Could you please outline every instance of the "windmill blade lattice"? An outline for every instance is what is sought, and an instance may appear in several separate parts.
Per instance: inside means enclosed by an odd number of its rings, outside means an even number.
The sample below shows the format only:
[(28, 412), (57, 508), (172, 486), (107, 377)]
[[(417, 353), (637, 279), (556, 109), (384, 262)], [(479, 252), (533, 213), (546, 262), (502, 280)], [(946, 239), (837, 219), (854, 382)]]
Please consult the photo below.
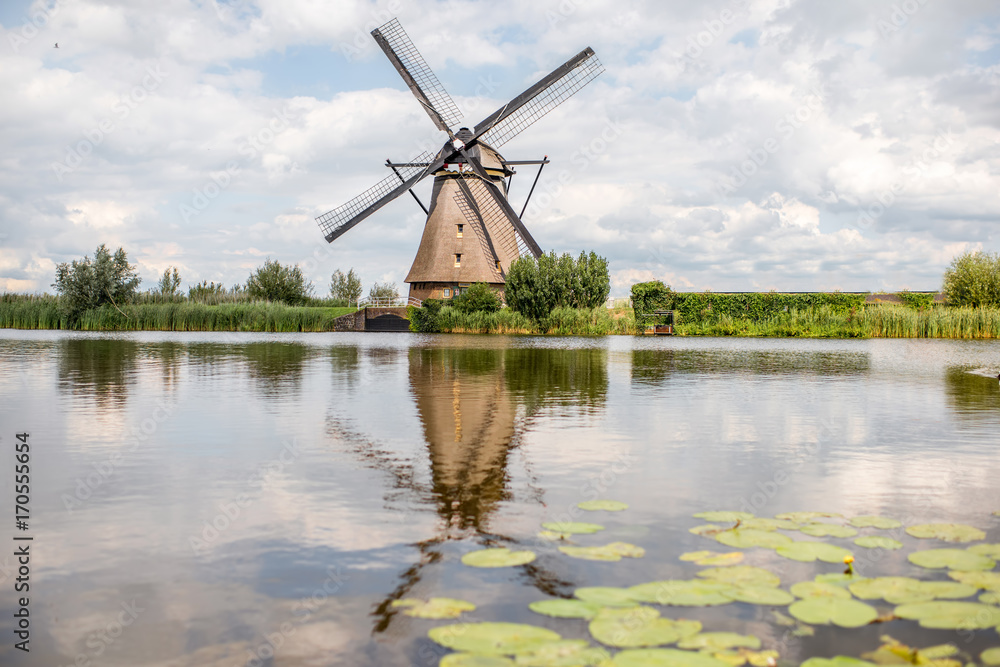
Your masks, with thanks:
[(316, 219), (328, 242), (332, 241), (379, 208), (381, 203), (386, 203), (408, 189), (405, 182), (400, 183), (400, 177), (408, 181), (427, 171), (429, 167), (420, 165), (430, 163), (433, 157), (428, 153), (423, 153), (404, 165), (397, 167), (399, 175), (394, 174), (385, 178), (369, 189), (337, 208), (332, 210)]
[(455, 198), (457, 204), (478, 234), (479, 218), (481, 218), (494, 247), (501, 249), (506, 257), (533, 256), (532, 250), (510, 222), (507, 214), (497, 203), (484, 182), (478, 178), (469, 178), (464, 181), (472, 196), (472, 202), (467, 201), (468, 197), (460, 189)]
[(395, 18), (371, 32), (374, 37), (430, 117), (442, 131), (449, 132), (449, 128), (459, 122), (464, 117), (456, 104), (429, 67), (405, 31), (396, 19)]
[(474, 128), (476, 138), (495, 148), (501, 146), (557, 107), (601, 74), (605, 69), (592, 49), (588, 48), (493, 114)]

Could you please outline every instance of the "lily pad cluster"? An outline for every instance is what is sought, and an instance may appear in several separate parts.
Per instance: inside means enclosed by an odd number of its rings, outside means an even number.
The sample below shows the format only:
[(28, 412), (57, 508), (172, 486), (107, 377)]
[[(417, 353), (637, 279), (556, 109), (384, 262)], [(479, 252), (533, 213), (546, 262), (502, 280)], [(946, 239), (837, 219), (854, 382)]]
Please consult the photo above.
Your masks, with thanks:
[[(653, 581), (626, 587), (594, 586), (576, 588), (572, 599), (554, 598), (530, 603), (530, 610), (548, 617), (585, 620), (591, 636), (600, 646), (583, 639), (567, 639), (550, 629), (511, 623), (462, 623), (431, 629), (432, 640), (456, 651), (440, 661), (443, 667), (490, 667), (498, 664), (546, 667), (718, 667), (733, 666), (774, 667), (778, 653), (762, 649), (759, 637), (730, 632), (703, 632), (701, 621), (665, 617), (651, 604), (672, 607), (712, 607), (736, 602), (784, 608), (788, 615), (774, 609), (774, 622), (797, 636), (810, 636), (816, 624), (853, 628), (891, 619), (911, 620), (928, 629), (969, 630), (1000, 629), (1000, 572), (992, 571), (1000, 557), (1000, 544), (963, 545), (985, 539), (985, 532), (964, 524), (928, 523), (904, 528), (912, 538), (941, 540), (962, 546), (919, 550), (907, 555), (910, 563), (929, 570), (947, 570), (950, 580), (927, 581), (904, 576), (862, 577), (852, 571), (853, 554), (850, 548), (808, 538), (848, 539), (861, 549), (902, 550), (903, 523), (889, 517), (870, 515), (848, 517), (828, 512), (789, 512), (767, 518), (737, 511), (709, 511), (693, 515), (707, 522), (689, 531), (714, 540), (734, 551), (694, 551), (682, 554), (679, 560), (703, 567), (694, 578)], [(958, 649), (948, 644), (915, 650), (885, 635), (880, 647), (859, 657), (809, 658), (801, 667), (869, 667), (905, 663), (938, 667), (962, 667)], [(606, 529), (598, 523), (562, 521), (543, 523), (542, 537), (566, 543), (557, 550), (567, 556), (599, 562), (644, 557), (645, 549), (622, 541), (588, 547), (573, 543), (578, 536), (594, 535)], [(782, 557), (802, 562), (847, 563), (847, 570), (819, 573), (813, 581), (796, 582), (786, 591), (779, 576), (764, 568), (744, 564), (745, 549), (765, 548)], [(429, 619), (452, 618), (476, 608), (472, 603), (444, 598), (399, 601), (393, 604), (408, 615)], [(509, 567), (533, 562), (534, 552), (495, 548), (466, 553), (461, 562), (474, 567)], [(583, 510), (619, 512), (628, 505), (610, 499), (579, 503)], [(979, 658), (986, 667), (1000, 667), (1000, 648), (985, 650)], [(881, 601), (892, 606), (892, 613), (882, 613), (866, 601)], [(807, 538), (794, 539), (780, 531), (797, 531)], [(871, 530), (892, 532), (888, 535), (870, 534)]]

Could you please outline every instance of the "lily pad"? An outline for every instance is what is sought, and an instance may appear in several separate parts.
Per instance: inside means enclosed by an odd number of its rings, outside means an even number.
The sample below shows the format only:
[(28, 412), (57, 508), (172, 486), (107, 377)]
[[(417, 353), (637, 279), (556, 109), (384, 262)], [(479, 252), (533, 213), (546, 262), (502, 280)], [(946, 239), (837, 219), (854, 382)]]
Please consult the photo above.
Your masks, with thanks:
[(545, 645), (534, 651), (517, 655), (516, 662), (517, 667), (587, 667), (593, 665), (605, 665), (610, 659), (610, 655), (604, 649), (590, 646), (586, 640), (564, 640)]
[(707, 632), (684, 639), (677, 644), (678, 648), (714, 651), (722, 651), (733, 648), (745, 647), (752, 649), (759, 649), (761, 645), (760, 639), (750, 635), (742, 635), (730, 632)]
[(751, 585), (776, 587), (780, 585), (780, 578), (768, 570), (759, 567), (744, 565), (730, 567), (712, 568), (699, 571), (697, 575), (704, 578), (720, 581), (736, 586)]
[(795, 601), (795, 597), (783, 589), (767, 586), (741, 586), (733, 588), (731, 592), (727, 593), (736, 601), (750, 604), (754, 604), (768, 606), (784, 606), (790, 604)]
[(760, 547), (774, 549), (791, 543), (792, 539), (782, 534), (770, 531), (738, 528), (721, 532), (714, 535), (717, 541), (728, 546), (736, 548), (743, 548)]
[(628, 589), (632, 597), (639, 601), (674, 606), (714, 606), (727, 604), (733, 601), (732, 593), (733, 587), (725, 582), (710, 580), (663, 580), (636, 585)]
[(926, 539), (936, 538), (945, 541), (963, 543), (985, 539), (985, 533), (981, 530), (971, 526), (960, 524), (930, 523), (911, 526), (906, 529), (907, 533), (914, 537)]
[(955, 582), (928, 582), (906, 577), (889, 576), (863, 580), (850, 585), (850, 591), (859, 598), (868, 600), (873, 599), (883, 599), (892, 604), (897, 605), (928, 601), (938, 598), (964, 598), (975, 594), (976, 589), (971, 586)]
[(730, 529), (730, 527), (713, 524), (705, 524), (689, 529), (689, 532), (698, 535), (713, 535), (716, 533), (722, 532)]
[(625, 607), (636, 606), (637, 602), (631, 595), (629, 590), (625, 588), (609, 587), (583, 587), (575, 589), (574, 594), (578, 599), (603, 606), (612, 607)]
[(512, 551), (504, 546), (503, 548), (489, 548), (471, 552), (462, 556), (461, 562), (467, 566), (483, 568), (510, 567), (526, 564), (535, 560), (536, 556), (532, 551)]
[(402, 599), (393, 601), (391, 606), (395, 608), (403, 608), (403, 614), (413, 617), (427, 619), (450, 619), (459, 617), (463, 612), (476, 610), (476, 606), (472, 603), (462, 600), (447, 598), (432, 598), (427, 601), (416, 599)]
[(744, 558), (744, 552), (733, 552), (723, 553), (711, 551), (699, 551), (695, 552), (689, 552), (681, 555), (679, 560), (686, 561), (693, 561), (696, 565), (711, 566), (726, 566), (735, 565), (741, 562)]
[(577, 507), (586, 511), (622, 511), (628, 509), (628, 505), (623, 502), (611, 500), (591, 500), (578, 503)]
[(797, 530), (801, 527), (799, 524), (789, 520), (768, 518), (753, 517), (742, 521), (740, 528), (754, 529), (768, 531), (783, 530)]
[(708, 511), (694, 514), (693, 516), (710, 522), (734, 523), (738, 521), (754, 518), (754, 514), (736, 511)]
[(622, 609), (605, 608), (589, 623), (589, 629), (593, 637), (603, 644), (620, 648), (648, 647), (669, 644), (696, 634), (701, 630), (701, 623), (696, 621), (665, 619), (656, 610), (648, 607), (634, 607)]
[(602, 609), (602, 605), (581, 600), (551, 599), (529, 603), (529, 608), (534, 612), (551, 617), (564, 618), (578, 618), (589, 619), (594, 617)]
[(966, 571), (953, 571), (948, 574), (953, 579), (982, 589), (1000, 592), (1000, 572)]
[(814, 577), (814, 581), (821, 583), (832, 584), (838, 586), (845, 587), (851, 584), (864, 579), (856, 574), (836, 572), (837, 573), (825, 573), (819, 574)]
[(615, 655), (610, 667), (730, 667), (728, 663), (704, 653), (699, 653), (675, 649), (634, 649), (621, 652)]
[(811, 523), (821, 518), (843, 518), (841, 514), (836, 513), (816, 512), (788, 512), (775, 515), (777, 519), (789, 520), (798, 523)]
[(923, 665), (930, 665), (934, 667), (961, 667), (962, 663), (958, 661), (945, 659), (958, 653), (959, 649), (953, 645), (947, 644), (932, 646), (919, 649), (915, 649), (887, 635), (883, 635), (881, 639), (883, 643), (877, 650), (861, 655), (865, 658), (872, 660), (880, 665), (910, 664)]
[(1000, 624), (1000, 608), (976, 602), (935, 601), (903, 605), (896, 607), (894, 614), (901, 618), (918, 621), (922, 627), (934, 629), (961, 629), (968, 630), (989, 628)]
[(932, 569), (947, 568), (958, 571), (983, 571), (992, 569), (996, 564), (993, 560), (985, 556), (978, 555), (965, 550), (944, 548), (942, 549), (933, 549), (915, 552), (908, 555), (908, 560), (912, 563), (921, 567)]
[(832, 537), (843, 538), (852, 537), (858, 534), (857, 530), (847, 526), (819, 523), (812, 523), (804, 526), (800, 529), (802, 533), (816, 537)]
[(560, 533), (579, 534), (592, 534), (605, 529), (605, 527), (599, 524), (580, 522), (548, 522), (542, 524), (543, 528), (552, 531)]
[(972, 553), (990, 558), (996, 560), (1000, 560), (1000, 544), (980, 544), (966, 548)]
[(988, 667), (994, 667), (1000, 665), (1000, 647), (987, 649), (981, 653), (980, 658), (981, 662)]
[(548, 629), (530, 625), (511, 623), (484, 622), (480, 623), (460, 623), (437, 627), (430, 630), (427, 635), (437, 643), (452, 650), (488, 655), (512, 655), (537, 649), (544, 644), (563, 639), (558, 633)]
[(453, 653), (443, 657), (439, 663), (439, 667), (515, 667), (516, 663), (505, 657), (493, 655), (485, 655), (469, 653)]
[(882, 536), (863, 536), (854, 540), (855, 545), (865, 548), (871, 548), (891, 550), (896, 550), (903, 547), (902, 543), (894, 539)]
[(875, 620), (878, 616), (876, 609), (864, 603), (851, 599), (845, 599), (830, 597), (812, 597), (794, 602), (788, 610), (791, 615), (803, 622), (813, 625), (833, 624), (842, 627), (852, 628), (864, 626)]
[(587, 547), (579, 547), (563, 546), (559, 547), (559, 551), (571, 557), (597, 561), (619, 561), (623, 557), (640, 558), (644, 556), (646, 552), (643, 548), (623, 542), (615, 542), (603, 546)]
[(832, 658), (821, 658), (817, 657), (806, 659), (799, 667), (877, 667), (875, 663), (847, 656), (836, 656)]
[(849, 522), (852, 526), (859, 528), (869, 527), (878, 529), (887, 530), (902, 527), (902, 523), (894, 519), (873, 515), (865, 515), (852, 518)]
[(982, 603), (987, 604), (991, 604), (1000, 605), (1000, 592), (990, 591), (979, 596), (978, 600)]
[(848, 599), (852, 596), (845, 588), (832, 584), (813, 581), (804, 581), (792, 585), (790, 589), (791, 593), (802, 599), (821, 597)]
[(780, 547), (775, 551), (780, 555), (786, 558), (803, 562), (812, 562), (816, 560), (831, 563), (843, 563), (845, 558), (853, 556), (850, 551), (838, 546), (817, 542), (810, 542), (799, 541)]

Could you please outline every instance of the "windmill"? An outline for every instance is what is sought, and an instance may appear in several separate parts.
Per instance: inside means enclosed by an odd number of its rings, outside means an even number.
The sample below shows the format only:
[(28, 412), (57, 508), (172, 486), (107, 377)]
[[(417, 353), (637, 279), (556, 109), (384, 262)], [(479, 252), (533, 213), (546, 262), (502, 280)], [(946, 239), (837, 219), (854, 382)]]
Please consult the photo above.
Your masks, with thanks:
[[(508, 202), (507, 194), (513, 166), (537, 164), (540, 172), (548, 160), (506, 161), (496, 150), (561, 104), (604, 71), (594, 51), (588, 47), (470, 129), (462, 126), (456, 133), (452, 129), (463, 115), (395, 18), (371, 33), (437, 128), (448, 134), (448, 140), (435, 156), (425, 152), (406, 163), (385, 162), (394, 173), (341, 206), (316, 219), (326, 239), (330, 243), (408, 190), (427, 215), (421, 243), (405, 282), (409, 284), (411, 299), (450, 298), (472, 283), (483, 282), (502, 289), (511, 263), (522, 255), (540, 256), (542, 251), (521, 220), (526, 206), (519, 215)], [(430, 207), (426, 208), (411, 188), (432, 174), (434, 178)]]

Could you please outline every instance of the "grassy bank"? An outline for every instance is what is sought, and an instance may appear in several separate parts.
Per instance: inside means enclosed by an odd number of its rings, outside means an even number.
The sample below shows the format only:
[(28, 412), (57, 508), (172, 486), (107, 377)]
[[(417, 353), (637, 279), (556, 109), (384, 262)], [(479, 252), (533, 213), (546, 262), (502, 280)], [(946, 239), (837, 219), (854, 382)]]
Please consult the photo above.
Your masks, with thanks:
[(272, 302), (242, 302), (213, 305), (193, 301), (155, 302), (128, 304), (118, 309), (108, 306), (85, 311), (78, 320), (72, 322), (60, 311), (58, 299), (50, 296), (28, 297), (21, 295), (4, 295), (0, 300), (0, 328), (39, 329), (66, 329), (90, 331), (238, 331), (265, 332), (332, 331), (334, 319), (356, 309), (306, 306), (294, 307)]
[(635, 319), (631, 309), (609, 310), (603, 307), (589, 309), (556, 308), (548, 317), (537, 323), (518, 313), (506, 308), (493, 313), (479, 312), (464, 313), (454, 308), (446, 307), (441, 309), (437, 319), (439, 330), (448, 333), (544, 334), (561, 335), (608, 335), (637, 333)]
[[(187, 299), (161, 300), (145, 299), (118, 309), (107, 306), (85, 312), (78, 320), (71, 322), (61, 311), (57, 297), (7, 294), (0, 296), (0, 328), (39, 329), (66, 329), (92, 331), (196, 331), (309, 332), (332, 331), (335, 318), (355, 310), (349, 307), (331, 307), (326, 304), (294, 307), (279, 303), (240, 301), (210, 304)], [(895, 305), (864, 306), (847, 309), (840, 304), (790, 310), (757, 317), (699, 312), (694, 322), (681, 315), (674, 329), (678, 335), (697, 336), (795, 337), (828, 338), (915, 338), (1000, 339), (1000, 309), (935, 307), (917, 309)], [(630, 308), (557, 309), (537, 323), (507, 308), (494, 313), (478, 312), (466, 313), (444, 306), (437, 319), (441, 332), (468, 333), (578, 335), (632, 335), (641, 332)]]

